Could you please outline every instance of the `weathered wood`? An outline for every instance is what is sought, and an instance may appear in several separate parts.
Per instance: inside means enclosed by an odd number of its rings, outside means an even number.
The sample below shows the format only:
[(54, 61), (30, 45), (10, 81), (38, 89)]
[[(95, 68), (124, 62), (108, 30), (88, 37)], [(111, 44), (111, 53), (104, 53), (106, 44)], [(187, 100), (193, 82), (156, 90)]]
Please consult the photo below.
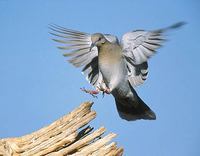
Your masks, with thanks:
[(90, 126), (85, 126), (96, 117), (96, 112), (91, 110), (93, 102), (85, 102), (77, 108), (68, 114), (62, 117), (56, 121), (49, 125), (37, 131), (27, 135), (21, 137), (0, 139), (0, 156), (45, 156), (43, 155), (50, 156), (62, 156), (66, 155), (75, 156), (102, 156), (106, 155), (111, 156), (117, 156), (123, 154), (123, 148), (118, 148), (115, 142), (109, 143), (117, 134), (111, 133), (105, 136), (103, 136), (106, 130), (103, 126), (94, 131)]

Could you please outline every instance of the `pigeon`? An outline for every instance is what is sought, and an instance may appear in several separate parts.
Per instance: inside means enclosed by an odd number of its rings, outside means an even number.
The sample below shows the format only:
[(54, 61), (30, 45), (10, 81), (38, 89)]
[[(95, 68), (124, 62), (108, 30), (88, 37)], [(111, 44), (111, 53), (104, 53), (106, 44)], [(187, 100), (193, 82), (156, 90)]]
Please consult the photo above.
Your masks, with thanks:
[(157, 49), (161, 47), (166, 40), (166, 33), (170, 30), (179, 28), (186, 23), (182, 22), (178, 22), (168, 27), (160, 29), (148, 31), (144, 30), (136, 30), (125, 33), (120, 42), (116, 36), (110, 34), (96, 33), (91, 34), (62, 27), (54, 24), (50, 26), (51, 34), (55, 36), (53, 40), (62, 44), (62, 45), (57, 48), (67, 51), (63, 55), (69, 58), (69, 61), (73, 66), (82, 68), (82, 72), (86, 77), (90, 84), (94, 86), (96, 90), (89, 90), (83, 89), (84, 91), (93, 95), (101, 92), (113, 95), (115, 100), (117, 110), (120, 117), (128, 121), (132, 121), (140, 119), (149, 120), (156, 120), (156, 115), (144, 101), (140, 98), (135, 89), (138, 86), (144, 83), (147, 78), (148, 72), (148, 59), (155, 54)]

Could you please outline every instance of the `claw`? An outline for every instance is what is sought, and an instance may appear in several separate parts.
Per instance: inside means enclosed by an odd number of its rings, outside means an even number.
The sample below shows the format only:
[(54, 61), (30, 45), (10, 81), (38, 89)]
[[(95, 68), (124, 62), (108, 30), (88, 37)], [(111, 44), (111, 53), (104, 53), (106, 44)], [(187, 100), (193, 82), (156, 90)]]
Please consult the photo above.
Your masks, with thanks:
[(97, 86), (97, 89), (100, 91), (102, 91), (102, 98), (104, 98), (105, 94), (106, 92), (106, 94), (110, 94), (111, 92), (109, 88), (108, 87), (104, 88)]
[(110, 89), (108, 87), (104, 87), (98, 86), (97, 87), (98, 90), (106, 93), (109, 94), (111, 93)]
[(86, 93), (88, 93), (94, 97), (95, 98), (99, 98), (95, 95), (99, 94), (99, 91), (97, 90), (87, 90), (83, 87), (84, 88), (79, 88)]
[(105, 94), (105, 92), (102, 93), (102, 98), (104, 98)]
[(107, 94), (110, 94), (111, 92), (109, 88), (107, 88), (103, 91)]
[(89, 94), (92, 95), (93, 98), (97, 98), (99, 97), (93, 94)]

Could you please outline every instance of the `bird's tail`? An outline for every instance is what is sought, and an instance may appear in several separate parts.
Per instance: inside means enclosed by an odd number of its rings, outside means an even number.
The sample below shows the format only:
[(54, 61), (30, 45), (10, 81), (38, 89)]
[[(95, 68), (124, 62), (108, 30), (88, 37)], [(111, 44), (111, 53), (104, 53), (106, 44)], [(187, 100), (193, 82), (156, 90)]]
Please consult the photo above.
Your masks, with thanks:
[(131, 100), (127, 99), (119, 100), (121, 99), (115, 99), (116, 104), (119, 115), (122, 119), (124, 119), (128, 121), (132, 121), (140, 119), (150, 120), (154, 120), (156, 119), (156, 115), (155, 114), (142, 100), (136, 104)]
[(155, 120), (156, 118), (156, 116), (154, 112), (140, 99), (139, 102), (135, 103), (131, 102), (133, 103), (128, 102), (128, 98), (127, 100), (123, 99), (124, 100), (115, 99), (116, 104), (118, 112), (120, 117), (128, 121), (132, 121), (140, 119), (151, 120)]
[(135, 90), (132, 87), (132, 92), (133, 90), (135, 97), (136, 95), (136, 99), (133, 100), (133, 98), (127, 97), (120, 98), (120, 97), (115, 96), (115, 100), (118, 112), (120, 117), (128, 121), (133, 121), (139, 119), (151, 120), (155, 120), (156, 119), (156, 115), (155, 114), (142, 100), (137, 94)]

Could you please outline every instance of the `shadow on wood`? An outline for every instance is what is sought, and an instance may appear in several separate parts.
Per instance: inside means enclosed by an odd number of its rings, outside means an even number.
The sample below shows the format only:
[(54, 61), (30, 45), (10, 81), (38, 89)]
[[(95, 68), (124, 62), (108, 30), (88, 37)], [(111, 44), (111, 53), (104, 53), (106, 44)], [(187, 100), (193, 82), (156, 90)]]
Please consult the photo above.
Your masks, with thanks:
[(103, 126), (93, 132), (93, 128), (88, 125), (87, 124), (96, 117), (96, 112), (91, 109), (93, 102), (85, 102), (77, 108), (68, 114), (59, 119), (51, 124), (37, 131), (27, 135), (21, 137), (1, 139), (0, 142), (0, 155), (5, 156), (44, 156), (42, 155), (51, 156), (61, 156), (65, 155), (76, 156), (85, 156), (89, 155), (94, 156), (105, 156), (103, 155), (112, 156), (117, 156), (123, 154), (123, 148), (118, 148), (115, 142), (109, 142), (117, 135), (113, 133), (109, 133), (107, 136), (103, 136), (106, 130)]

